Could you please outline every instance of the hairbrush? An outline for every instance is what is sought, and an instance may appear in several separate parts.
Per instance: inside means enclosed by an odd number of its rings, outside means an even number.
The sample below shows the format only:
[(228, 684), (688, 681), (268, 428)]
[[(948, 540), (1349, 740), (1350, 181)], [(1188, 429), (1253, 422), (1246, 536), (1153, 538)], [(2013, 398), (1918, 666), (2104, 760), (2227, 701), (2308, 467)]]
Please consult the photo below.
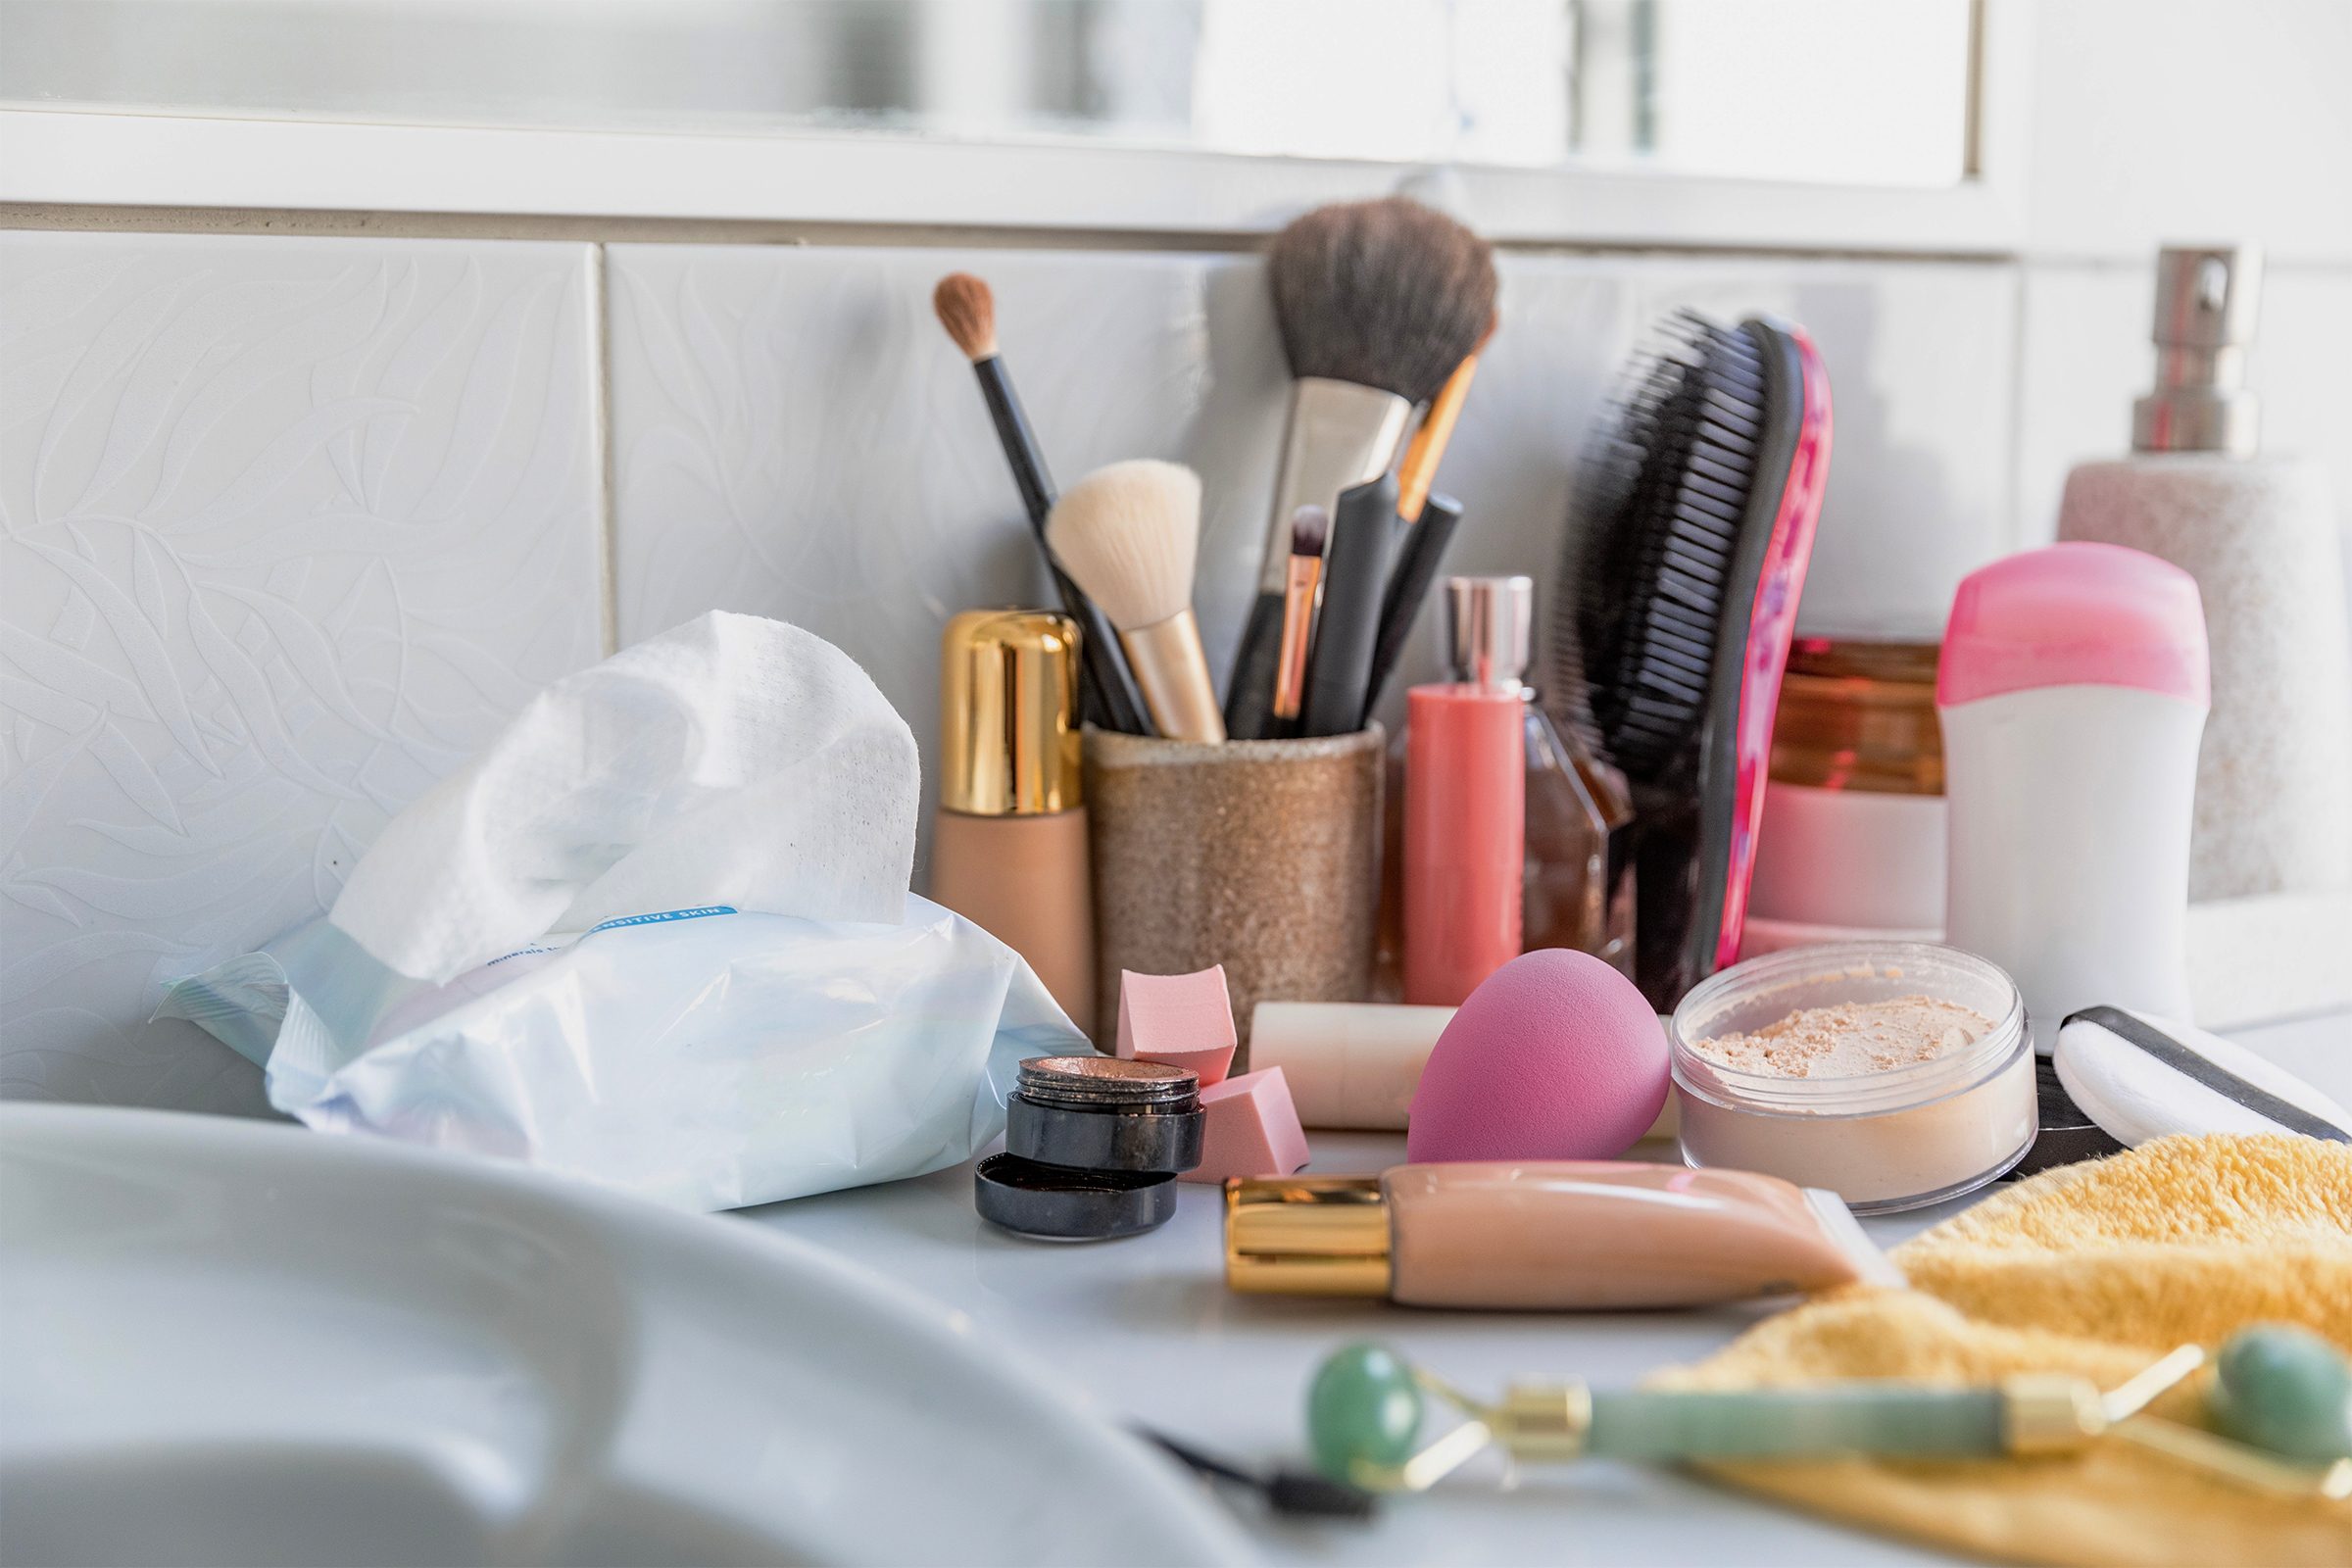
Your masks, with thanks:
[(1555, 609), (1553, 716), (1581, 728), (1627, 776), (1635, 793), (1639, 979), (1654, 1004), (1666, 1011), (1694, 981), (1738, 958), (1779, 691), (1828, 470), (1832, 414), (1827, 373), (1810, 340), (1798, 326), (1757, 318), (1731, 326), (1687, 310), (1663, 322), (1655, 346), (1630, 368), (1580, 471)]

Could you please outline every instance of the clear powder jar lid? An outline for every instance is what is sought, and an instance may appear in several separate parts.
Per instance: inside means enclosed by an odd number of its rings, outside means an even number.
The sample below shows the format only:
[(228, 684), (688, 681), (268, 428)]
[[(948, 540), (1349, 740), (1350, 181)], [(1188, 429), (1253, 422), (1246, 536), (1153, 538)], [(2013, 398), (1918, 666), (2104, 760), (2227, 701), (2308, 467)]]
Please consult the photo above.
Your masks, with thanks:
[[(1956, 949), (1886, 938), (1794, 949), (1750, 960), (1710, 978), (1687, 995), (1672, 1020), (1670, 1057), (1680, 1115), (1679, 1141), (1687, 1164), (1754, 1170), (1837, 1192), (1856, 1213), (1893, 1212), (1945, 1200), (1984, 1186), (2012, 1168), (2032, 1146), (2038, 1126), (2032, 1037), (2019, 989), (1999, 967)], [(1711, 1058), (1699, 1046), (1728, 1034), (1753, 1034), (1801, 1011), (1922, 998), (1965, 1007), (1990, 1021), (1981, 1035), (1922, 1060), (1904, 1061), (1901, 1042), (1831, 1037), (1830, 1055), (1854, 1059), (1849, 1045), (1867, 1042), (1885, 1054), (1887, 1065), (1804, 1076), (1746, 1070)], [(1790, 1042), (1799, 1052), (1821, 1049), (1815, 1042)]]
[[(1708, 978), (1686, 996), (1671, 1019), (1671, 1066), (1677, 1089), (1709, 1103), (1756, 1114), (1814, 1118), (1871, 1116), (1927, 1105), (1971, 1091), (2011, 1066), (2032, 1040), (2022, 996), (2014, 982), (1999, 966), (1960, 950), (1934, 944), (1896, 941), (1857, 941), (1792, 949), (1748, 960)], [(1966, 1045), (1919, 1062), (1840, 1076), (1794, 1076), (1745, 1071), (1707, 1057), (1698, 1044), (1732, 1033), (1752, 1033), (1804, 1009), (1921, 997), (1962, 1005), (1991, 1021), (1984, 1033)]]

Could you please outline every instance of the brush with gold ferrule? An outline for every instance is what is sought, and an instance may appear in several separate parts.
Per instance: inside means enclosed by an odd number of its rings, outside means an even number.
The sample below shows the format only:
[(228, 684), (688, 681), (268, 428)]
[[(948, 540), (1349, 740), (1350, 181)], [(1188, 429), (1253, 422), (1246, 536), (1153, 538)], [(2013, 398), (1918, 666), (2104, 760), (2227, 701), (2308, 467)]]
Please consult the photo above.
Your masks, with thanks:
[(1062, 567), (1102, 608), (1115, 626), (1155, 726), (1166, 737), (1211, 743), (1226, 739), (1191, 602), (1200, 531), (1200, 484), (1197, 473), (1177, 464), (1136, 459), (1098, 469), (1061, 497), (1050, 514), (1045, 538)]

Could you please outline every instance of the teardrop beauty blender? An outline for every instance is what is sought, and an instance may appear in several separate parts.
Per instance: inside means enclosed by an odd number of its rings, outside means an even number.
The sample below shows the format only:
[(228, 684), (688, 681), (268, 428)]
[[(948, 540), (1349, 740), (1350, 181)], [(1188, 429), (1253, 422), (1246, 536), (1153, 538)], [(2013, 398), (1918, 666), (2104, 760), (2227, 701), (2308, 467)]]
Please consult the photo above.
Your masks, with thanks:
[(1537, 1159), (1606, 1159), (1622, 1154), (1649, 1129), (1663, 1105), (1669, 1086), (1668, 1048), (1658, 1018), (1635, 984), (1599, 958), (1570, 950), (1540, 950), (1514, 958), (1497, 969), (1465, 1001), (1433, 1048), (1413, 1098), (1408, 1123), (1407, 1157), (1412, 1162)]

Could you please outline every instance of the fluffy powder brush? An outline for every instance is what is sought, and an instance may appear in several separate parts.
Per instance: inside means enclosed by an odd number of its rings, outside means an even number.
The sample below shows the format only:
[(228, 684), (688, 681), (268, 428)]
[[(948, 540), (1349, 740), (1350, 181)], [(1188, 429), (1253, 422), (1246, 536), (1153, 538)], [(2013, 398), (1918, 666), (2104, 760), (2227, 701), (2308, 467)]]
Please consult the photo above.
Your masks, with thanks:
[(1168, 738), (1220, 743), (1226, 736), (1191, 604), (1200, 528), (1200, 485), (1198, 475), (1182, 465), (1137, 459), (1101, 467), (1064, 493), (1051, 511), (1046, 542), (1064, 570), (1102, 610), (1116, 628), (1156, 728)]

